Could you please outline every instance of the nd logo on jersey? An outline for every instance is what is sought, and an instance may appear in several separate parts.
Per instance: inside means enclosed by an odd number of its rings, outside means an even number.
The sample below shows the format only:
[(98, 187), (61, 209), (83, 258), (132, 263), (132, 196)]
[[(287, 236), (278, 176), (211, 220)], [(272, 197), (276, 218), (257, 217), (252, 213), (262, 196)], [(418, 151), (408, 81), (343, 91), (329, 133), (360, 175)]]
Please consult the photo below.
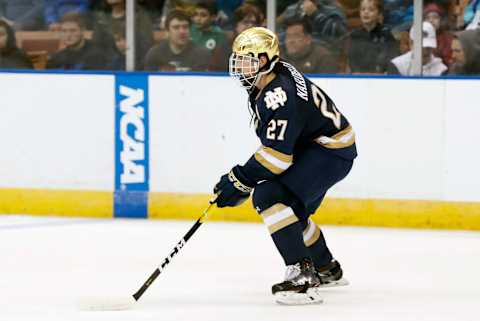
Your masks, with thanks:
[(266, 108), (269, 109), (275, 110), (279, 108), (280, 106), (284, 106), (287, 100), (287, 96), (285, 91), (280, 87), (276, 87), (273, 91), (270, 91), (266, 92), (264, 100), (266, 104)]

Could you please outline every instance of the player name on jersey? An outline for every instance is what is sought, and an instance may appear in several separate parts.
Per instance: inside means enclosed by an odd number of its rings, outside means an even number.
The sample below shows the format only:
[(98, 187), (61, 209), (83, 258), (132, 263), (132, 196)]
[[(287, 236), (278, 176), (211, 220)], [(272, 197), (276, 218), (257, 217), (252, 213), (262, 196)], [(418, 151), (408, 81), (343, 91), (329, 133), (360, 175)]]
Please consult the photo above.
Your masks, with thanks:
[(288, 63), (284, 61), (279, 62), (282, 63), (290, 72), (295, 82), (297, 95), (298, 96), (303, 99), (303, 100), (308, 101), (308, 92), (306, 82), (303, 76), (295, 67)]

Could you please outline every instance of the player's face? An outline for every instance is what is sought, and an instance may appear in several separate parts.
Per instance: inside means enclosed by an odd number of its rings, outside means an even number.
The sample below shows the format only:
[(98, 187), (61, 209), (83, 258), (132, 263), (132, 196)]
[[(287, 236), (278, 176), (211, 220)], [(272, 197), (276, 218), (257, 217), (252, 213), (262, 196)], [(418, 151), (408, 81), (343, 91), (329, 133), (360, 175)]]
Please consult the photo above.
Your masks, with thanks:
[(377, 7), (373, 1), (369, 0), (365, 0), (361, 2), (360, 9), (360, 18), (363, 25), (374, 25), (380, 21), (380, 12), (379, 12)]
[(5, 27), (1, 26), (0, 29), (0, 51), (7, 46), (8, 35), (6, 30)]
[(83, 29), (76, 23), (74, 22), (65, 22), (61, 24), (60, 33), (60, 37), (63, 43), (66, 47), (75, 47), (79, 45), (84, 39)]
[(195, 24), (200, 29), (206, 28), (210, 26), (212, 22), (212, 17), (207, 9), (201, 8), (196, 8), (192, 19)]
[(230, 75), (239, 81), (244, 88), (249, 89), (254, 85), (260, 67), (260, 63), (259, 59), (248, 55), (244, 55), (234, 53), (230, 56), (229, 67)]
[(457, 39), (453, 39), (451, 46), (452, 50), (452, 54), (453, 62), (457, 64), (461, 64), (461, 65), (465, 64), (466, 60), (464, 51), (460, 41)]
[(170, 42), (178, 46), (185, 46), (189, 41), (190, 37), (189, 26), (189, 22), (184, 20), (180, 20), (175, 18), (170, 21), (170, 22), (168, 30), (169, 38)]
[(285, 45), (288, 55), (294, 56), (300, 54), (301, 54), (307, 50), (311, 43), (311, 37), (305, 34), (302, 25), (292, 25), (287, 28), (286, 33), (285, 41)]
[(251, 77), (255, 75), (258, 71), (259, 70), (258, 59), (255, 58), (250, 56), (244, 55), (240, 55), (232, 54), (232, 59), (231, 57), (232, 65), (232, 71), (235, 73), (244, 75), (246, 77)]

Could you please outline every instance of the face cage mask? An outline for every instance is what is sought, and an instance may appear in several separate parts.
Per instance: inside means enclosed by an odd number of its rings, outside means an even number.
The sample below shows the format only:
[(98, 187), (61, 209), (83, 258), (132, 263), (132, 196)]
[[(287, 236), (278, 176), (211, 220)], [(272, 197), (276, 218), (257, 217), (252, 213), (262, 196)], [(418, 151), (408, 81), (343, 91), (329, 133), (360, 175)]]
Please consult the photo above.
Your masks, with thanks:
[(259, 66), (260, 62), (258, 58), (248, 55), (232, 53), (229, 60), (229, 72), (230, 76), (239, 81), (240, 85), (248, 91), (251, 91), (258, 81), (259, 77), (262, 73), (259, 72)]

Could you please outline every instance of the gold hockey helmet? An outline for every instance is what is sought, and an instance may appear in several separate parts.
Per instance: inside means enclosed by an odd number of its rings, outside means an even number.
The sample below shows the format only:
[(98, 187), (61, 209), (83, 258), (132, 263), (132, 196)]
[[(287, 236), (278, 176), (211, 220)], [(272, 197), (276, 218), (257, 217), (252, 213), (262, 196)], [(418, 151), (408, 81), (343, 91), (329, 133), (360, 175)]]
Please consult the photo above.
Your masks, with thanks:
[[(279, 42), (277, 37), (271, 30), (261, 27), (255, 27), (245, 30), (236, 37), (232, 46), (232, 53), (229, 60), (229, 72), (231, 76), (239, 81), (242, 87), (250, 91), (257, 83), (260, 77), (271, 72), (275, 64), (279, 59)], [(260, 67), (260, 56), (266, 57), (267, 62), (264, 66)]]

